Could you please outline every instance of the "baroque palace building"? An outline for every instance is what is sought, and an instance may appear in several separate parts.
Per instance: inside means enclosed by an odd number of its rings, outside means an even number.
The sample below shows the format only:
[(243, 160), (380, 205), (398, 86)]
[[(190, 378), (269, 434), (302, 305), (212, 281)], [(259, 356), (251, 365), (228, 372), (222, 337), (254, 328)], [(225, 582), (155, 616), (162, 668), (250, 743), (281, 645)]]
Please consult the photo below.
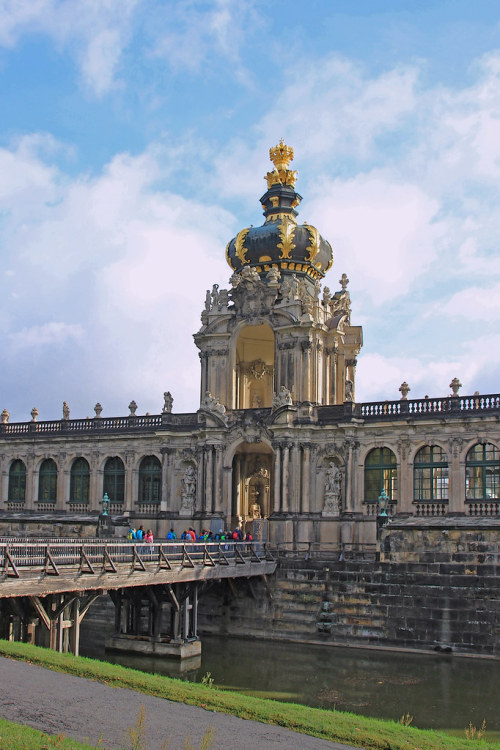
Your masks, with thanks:
[(105, 492), (110, 497), (109, 513), (121, 535), (129, 521), (149, 526), (160, 537), (172, 526), (178, 531), (190, 525), (215, 529), (239, 526), (273, 542), (309, 541), (362, 544), (375, 541), (381, 489), (388, 493), (388, 514), (401, 516), (500, 516), (500, 395), (459, 396), (460, 382), (454, 378), (449, 396), (408, 400), (409, 385), (402, 383), (400, 400), (368, 403), (356, 402), (356, 361), (362, 345), (362, 327), (353, 325), (347, 275), (342, 274), (337, 292), (320, 283), (333, 262), (332, 248), (313, 225), (297, 223), (297, 209), (302, 197), (295, 190), (297, 173), (289, 168), (294, 152), (282, 142), (270, 151), (273, 168), (266, 174), (267, 190), (261, 199), (265, 220), (262, 226), (242, 229), (227, 245), (226, 258), (232, 272), (229, 289), (214, 288), (207, 292), (199, 330), (194, 336), (201, 363), (201, 403), (197, 413), (173, 413), (171, 394), (166, 392), (161, 414), (140, 416), (133, 401), (128, 416), (105, 418), (98, 403), (93, 418), (71, 420), (65, 403), (61, 421), (39, 421), (36, 407), (29, 423), (10, 423), (7, 409), (2, 412), (0, 427), (0, 533), (36, 534), (56, 528), (60, 535), (93, 535)]

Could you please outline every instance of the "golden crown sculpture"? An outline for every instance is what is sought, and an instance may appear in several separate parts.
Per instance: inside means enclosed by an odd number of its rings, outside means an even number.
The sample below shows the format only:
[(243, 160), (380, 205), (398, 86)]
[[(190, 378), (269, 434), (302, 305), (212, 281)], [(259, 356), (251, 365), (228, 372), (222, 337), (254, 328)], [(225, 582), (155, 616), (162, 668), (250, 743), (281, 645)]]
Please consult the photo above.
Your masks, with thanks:
[(270, 148), (269, 152), (270, 158), (274, 165), (274, 169), (266, 174), (265, 178), (270, 189), (275, 184), (288, 185), (294, 187), (298, 172), (288, 169), (290, 161), (293, 160), (294, 154), (293, 148), (285, 145), (282, 138), (277, 146)]
[(288, 169), (289, 163), (294, 157), (294, 152), (293, 148), (286, 145), (282, 139), (280, 139), (280, 143), (276, 147), (271, 147), (269, 152), (271, 161), (272, 161), (278, 171)]

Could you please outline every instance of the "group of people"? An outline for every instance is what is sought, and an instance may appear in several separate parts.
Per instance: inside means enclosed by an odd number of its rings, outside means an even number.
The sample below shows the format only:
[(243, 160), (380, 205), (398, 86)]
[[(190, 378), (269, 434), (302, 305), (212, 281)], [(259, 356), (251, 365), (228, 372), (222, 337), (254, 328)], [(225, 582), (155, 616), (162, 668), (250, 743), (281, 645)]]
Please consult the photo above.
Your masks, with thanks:
[[(227, 540), (253, 542), (253, 537), (251, 533), (243, 534), (242, 528), (237, 528), (232, 531), (220, 529), (215, 534), (208, 529), (202, 529), (198, 535), (192, 526), (182, 532), (180, 540), (190, 542), (203, 541), (207, 542), (226, 541)], [(145, 530), (143, 524), (137, 529), (131, 525), (127, 534), (127, 540), (143, 541), (148, 544), (152, 545), (154, 540), (152, 529)], [(166, 536), (167, 541), (172, 541), (177, 539), (177, 535), (172, 527)]]
[(153, 533), (151, 529), (145, 530), (143, 524), (137, 529), (131, 525), (127, 534), (127, 539), (132, 540), (143, 540), (147, 543), (152, 544), (154, 540)]
[(215, 534), (211, 531), (207, 529), (202, 529), (198, 535), (192, 527), (184, 530), (181, 535), (181, 540), (188, 541), (203, 541), (207, 542), (226, 541), (231, 540), (253, 542), (253, 537), (251, 533), (246, 533), (244, 536), (242, 529), (238, 527), (234, 531), (219, 529)]

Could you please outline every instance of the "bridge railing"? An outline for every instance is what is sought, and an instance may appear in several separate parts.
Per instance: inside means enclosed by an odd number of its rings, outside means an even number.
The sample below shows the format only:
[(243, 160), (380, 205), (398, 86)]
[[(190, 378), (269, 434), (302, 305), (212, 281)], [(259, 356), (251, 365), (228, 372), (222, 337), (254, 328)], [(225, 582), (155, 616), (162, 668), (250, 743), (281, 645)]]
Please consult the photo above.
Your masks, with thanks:
[(78, 565), (87, 572), (95, 566), (106, 568), (125, 563), (133, 565), (156, 563), (171, 567), (202, 566), (255, 561), (274, 560), (266, 542), (237, 542), (233, 541), (211, 542), (186, 542), (182, 541), (162, 542), (131, 541), (127, 540), (113, 541), (90, 540), (82, 541), (53, 540), (11, 539), (2, 538), (0, 542), (0, 568), (6, 572), (11, 571), (17, 572), (17, 568), (45, 568), (57, 574), (60, 567)]

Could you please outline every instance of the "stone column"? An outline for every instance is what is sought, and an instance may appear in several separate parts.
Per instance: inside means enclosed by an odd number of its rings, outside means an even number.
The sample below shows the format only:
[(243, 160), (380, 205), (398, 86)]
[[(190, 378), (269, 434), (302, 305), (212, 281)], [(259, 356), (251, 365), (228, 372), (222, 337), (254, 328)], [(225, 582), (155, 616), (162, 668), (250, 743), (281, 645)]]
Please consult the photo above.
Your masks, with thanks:
[(302, 449), (301, 464), (301, 493), (299, 505), (299, 513), (310, 512), (310, 492), (311, 470), (311, 448), (309, 443), (300, 444)]
[(5, 457), (2, 462), (1, 470), (0, 483), (0, 497), (3, 509), (5, 509), (8, 498), (8, 472)]
[(70, 494), (70, 481), (71, 459), (66, 457), (65, 454), (61, 454), (58, 466), (57, 504), (56, 502), (57, 510), (69, 511), (69, 506), (68, 506)]
[(160, 510), (165, 513), (169, 507), (170, 471), (170, 456), (172, 449), (165, 447), (161, 449), (162, 459), (162, 478), (161, 497)]
[(125, 482), (124, 505), (124, 511), (132, 511), (134, 504), (134, 478), (133, 469), (134, 451), (127, 451), (125, 454)]
[(344, 441), (345, 454), (345, 512), (354, 512), (354, 500), (353, 493), (354, 483), (353, 479), (355, 467), (353, 460), (353, 450), (354, 440), (351, 438)]
[(223, 484), (222, 489), (222, 498), (221, 509), (225, 519), (229, 519), (231, 514), (232, 492), (232, 466), (223, 466), (223, 475), (222, 480)]
[(298, 514), (300, 511), (301, 499), (301, 452), (299, 443), (294, 443), (291, 448), (291, 467), (289, 507), (290, 511), (294, 514)]
[(90, 465), (90, 476), (89, 499), (89, 510), (102, 510), (102, 506), (100, 502), (103, 496), (103, 468), (98, 467), (99, 458), (98, 454), (93, 454), (89, 463)]
[(467, 514), (467, 507), (465, 501), (465, 455), (462, 456), (462, 446), (463, 442), (462, 438), (454, 437), (449, 440), (448, 461), (449, 472), (448, 485), (448, 492), (449, 496), (448, 513), (463, 513)]
[(25, 459), (26, 471), (25, 503), (24, 506), (26, 510), (32, 510), (36, 508), (35, 500), (38, 498), (35, 495), (35, 487), (36, 479), (34, 467), (35, 462), (35, 458), (33, 454), (28, 454)]
[(203, 448), (200, 448), (197, 452), (197, 471), (196, 494), (195, 505), (194, 503), (193, 512), (194, 512), (198, 509), (204, 509), (205, 505), (204, 503), (205, 489), (205, 457)]
[(398, 444), (399, 461), (397, 470), (398, 474), (397, 478), (398, 494), (396, 506), (396, 511), (413, 513), (414, 509), (413, 500), (414, 500), (413, 481), (413, 468), (409, 460), (409, 456), (411, 447), (409, 440), (401, 439)]
[(214, 492), (213, 513), (220, 513), (222, 509), (222, 490), (221, 492), (223, 477), (223, 446), (217, 445), (215, 449), (215, 471)]
[(283, 450), (283, 459), (282, 463), (283, 471), (282, 496), (282, 501), (280, 509), (283, 512), (289, 512), (289, 494), (290, 486), (289, 488), (290, 480), (289, 466), (291, 445), (289, 443), (285, 443)]
[(311, 351), (312, 343), (308, 339), (301, 342), (302, 352), (302, 369), (301, 367), (302, 384), (301, 393), (299, 399), (301, 401), (311, 401)]
[[(234, 461), (234, 473), (235, 505), (236, 511), (240, 514), (242, 514), (241, 488), (241, 455), (236, 455)], [(229, 505), (229, 511), (228, 516), (231, 516), (233, 513), (233, 508), (232, 497), (231, 495)]]
[(213, 504), (213, 446), (208, 446), (205, 451), (205, 494), (201, 509), (205, 512), (211, 512)]
[(275, 452), (274, 463), (274, 489), (273, 508), (273, 512), (280, 512), (282, 502), (281, 495), (281, 444), (277, 443), (274, 448)]

